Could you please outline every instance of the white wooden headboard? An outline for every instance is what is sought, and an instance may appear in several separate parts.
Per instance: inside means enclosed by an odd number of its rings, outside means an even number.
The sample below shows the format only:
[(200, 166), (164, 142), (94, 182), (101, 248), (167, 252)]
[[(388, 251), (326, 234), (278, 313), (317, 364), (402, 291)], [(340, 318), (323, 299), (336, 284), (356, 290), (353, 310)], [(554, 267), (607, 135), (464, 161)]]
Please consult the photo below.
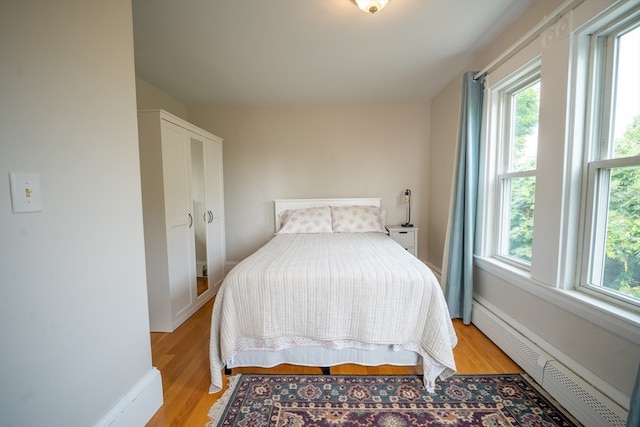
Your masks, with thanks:
[(373, 206), (380, 207), (381, 198), (336, 198), (332, 199), (274, 199), (274, 209), (275, 231), (279, 231), (280, 227), (280, 218), (279, 213), (289, 209), (296, 209), (312, 207), (327, 206), (347, 206), (351, 205), (366, 206)]

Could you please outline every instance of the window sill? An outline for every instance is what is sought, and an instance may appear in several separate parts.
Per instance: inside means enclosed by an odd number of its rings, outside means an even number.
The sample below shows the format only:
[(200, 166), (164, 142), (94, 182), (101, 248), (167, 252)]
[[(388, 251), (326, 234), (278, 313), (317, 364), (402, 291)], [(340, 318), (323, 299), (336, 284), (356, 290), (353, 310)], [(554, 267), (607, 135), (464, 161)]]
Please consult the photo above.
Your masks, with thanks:
[(636, 344), (640, 344), (640, 313), (620, 307), (586, 293), (574, 290), (564, 290), (552, 287), (532, 279), (528, 273), (494, 259), (475, 256), (475, 266), (480, 269), (498, 277), (539, 298), (597, 325), (625, 338)]

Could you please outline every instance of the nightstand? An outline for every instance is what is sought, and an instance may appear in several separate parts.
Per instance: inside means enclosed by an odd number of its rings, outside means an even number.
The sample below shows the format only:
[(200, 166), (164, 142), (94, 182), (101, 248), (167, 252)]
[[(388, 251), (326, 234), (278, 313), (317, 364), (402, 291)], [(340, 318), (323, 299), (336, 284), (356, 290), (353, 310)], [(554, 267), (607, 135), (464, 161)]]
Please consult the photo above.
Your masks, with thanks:
[(418, 243), (418, 227), (403, 227), (398, 225), (396, 226), (387, 226), (391, 238), (402, 246), (413, 255), (417, 257)]

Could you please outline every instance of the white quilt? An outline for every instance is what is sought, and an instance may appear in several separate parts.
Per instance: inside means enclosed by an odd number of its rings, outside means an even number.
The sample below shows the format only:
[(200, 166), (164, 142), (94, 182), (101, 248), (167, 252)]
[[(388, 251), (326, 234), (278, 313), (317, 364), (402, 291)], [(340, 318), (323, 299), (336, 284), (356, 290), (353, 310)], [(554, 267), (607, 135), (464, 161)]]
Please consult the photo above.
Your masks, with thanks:
[(364, 348), (372, 344), (390, 344), (395, 348), (415, 351), (422, 354), (425, 386), (432, 392), (438, 377), (443, 379), (453, 374), (456, 368), (452, 350), (457, 340), (440, 286), (431, 271), (420, 261), (383, 233), (278, 234), (263, 247), (241, 262), (228, 273), (216, 297), (213, 310), (210, 345), (211, 393), (222, 388), (222, 368), (239, 352), (245, 350), (280, 349), (306, 345), (320, 345), (337, 348), (344, 346)]

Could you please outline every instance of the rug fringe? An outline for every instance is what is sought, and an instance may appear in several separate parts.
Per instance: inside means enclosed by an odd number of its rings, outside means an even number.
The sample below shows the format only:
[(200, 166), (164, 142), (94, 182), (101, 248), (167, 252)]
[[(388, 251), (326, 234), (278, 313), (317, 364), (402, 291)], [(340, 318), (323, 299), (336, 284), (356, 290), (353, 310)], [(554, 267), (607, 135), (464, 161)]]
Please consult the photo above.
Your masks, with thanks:
[(572, 422), (577, 426), (581, 426), (583, 424), (575, 417), (565, 408), (546, 390), (541, 385), (537, 383), (533, 377), (526, 373), (522, 373), (517, 375), (519, 375), (523, 378), (534, 388), (546, 399), (560, 412), (568, 418)]
[(211, 420), (204, 427), (215, 427), (218, 423), (224, 412), (235, 390), (235, 388), (242, 374), (237, 374), (228, 378), (228, 387), (223, 394), (213, 405), (210, 409), (208, 415)]

